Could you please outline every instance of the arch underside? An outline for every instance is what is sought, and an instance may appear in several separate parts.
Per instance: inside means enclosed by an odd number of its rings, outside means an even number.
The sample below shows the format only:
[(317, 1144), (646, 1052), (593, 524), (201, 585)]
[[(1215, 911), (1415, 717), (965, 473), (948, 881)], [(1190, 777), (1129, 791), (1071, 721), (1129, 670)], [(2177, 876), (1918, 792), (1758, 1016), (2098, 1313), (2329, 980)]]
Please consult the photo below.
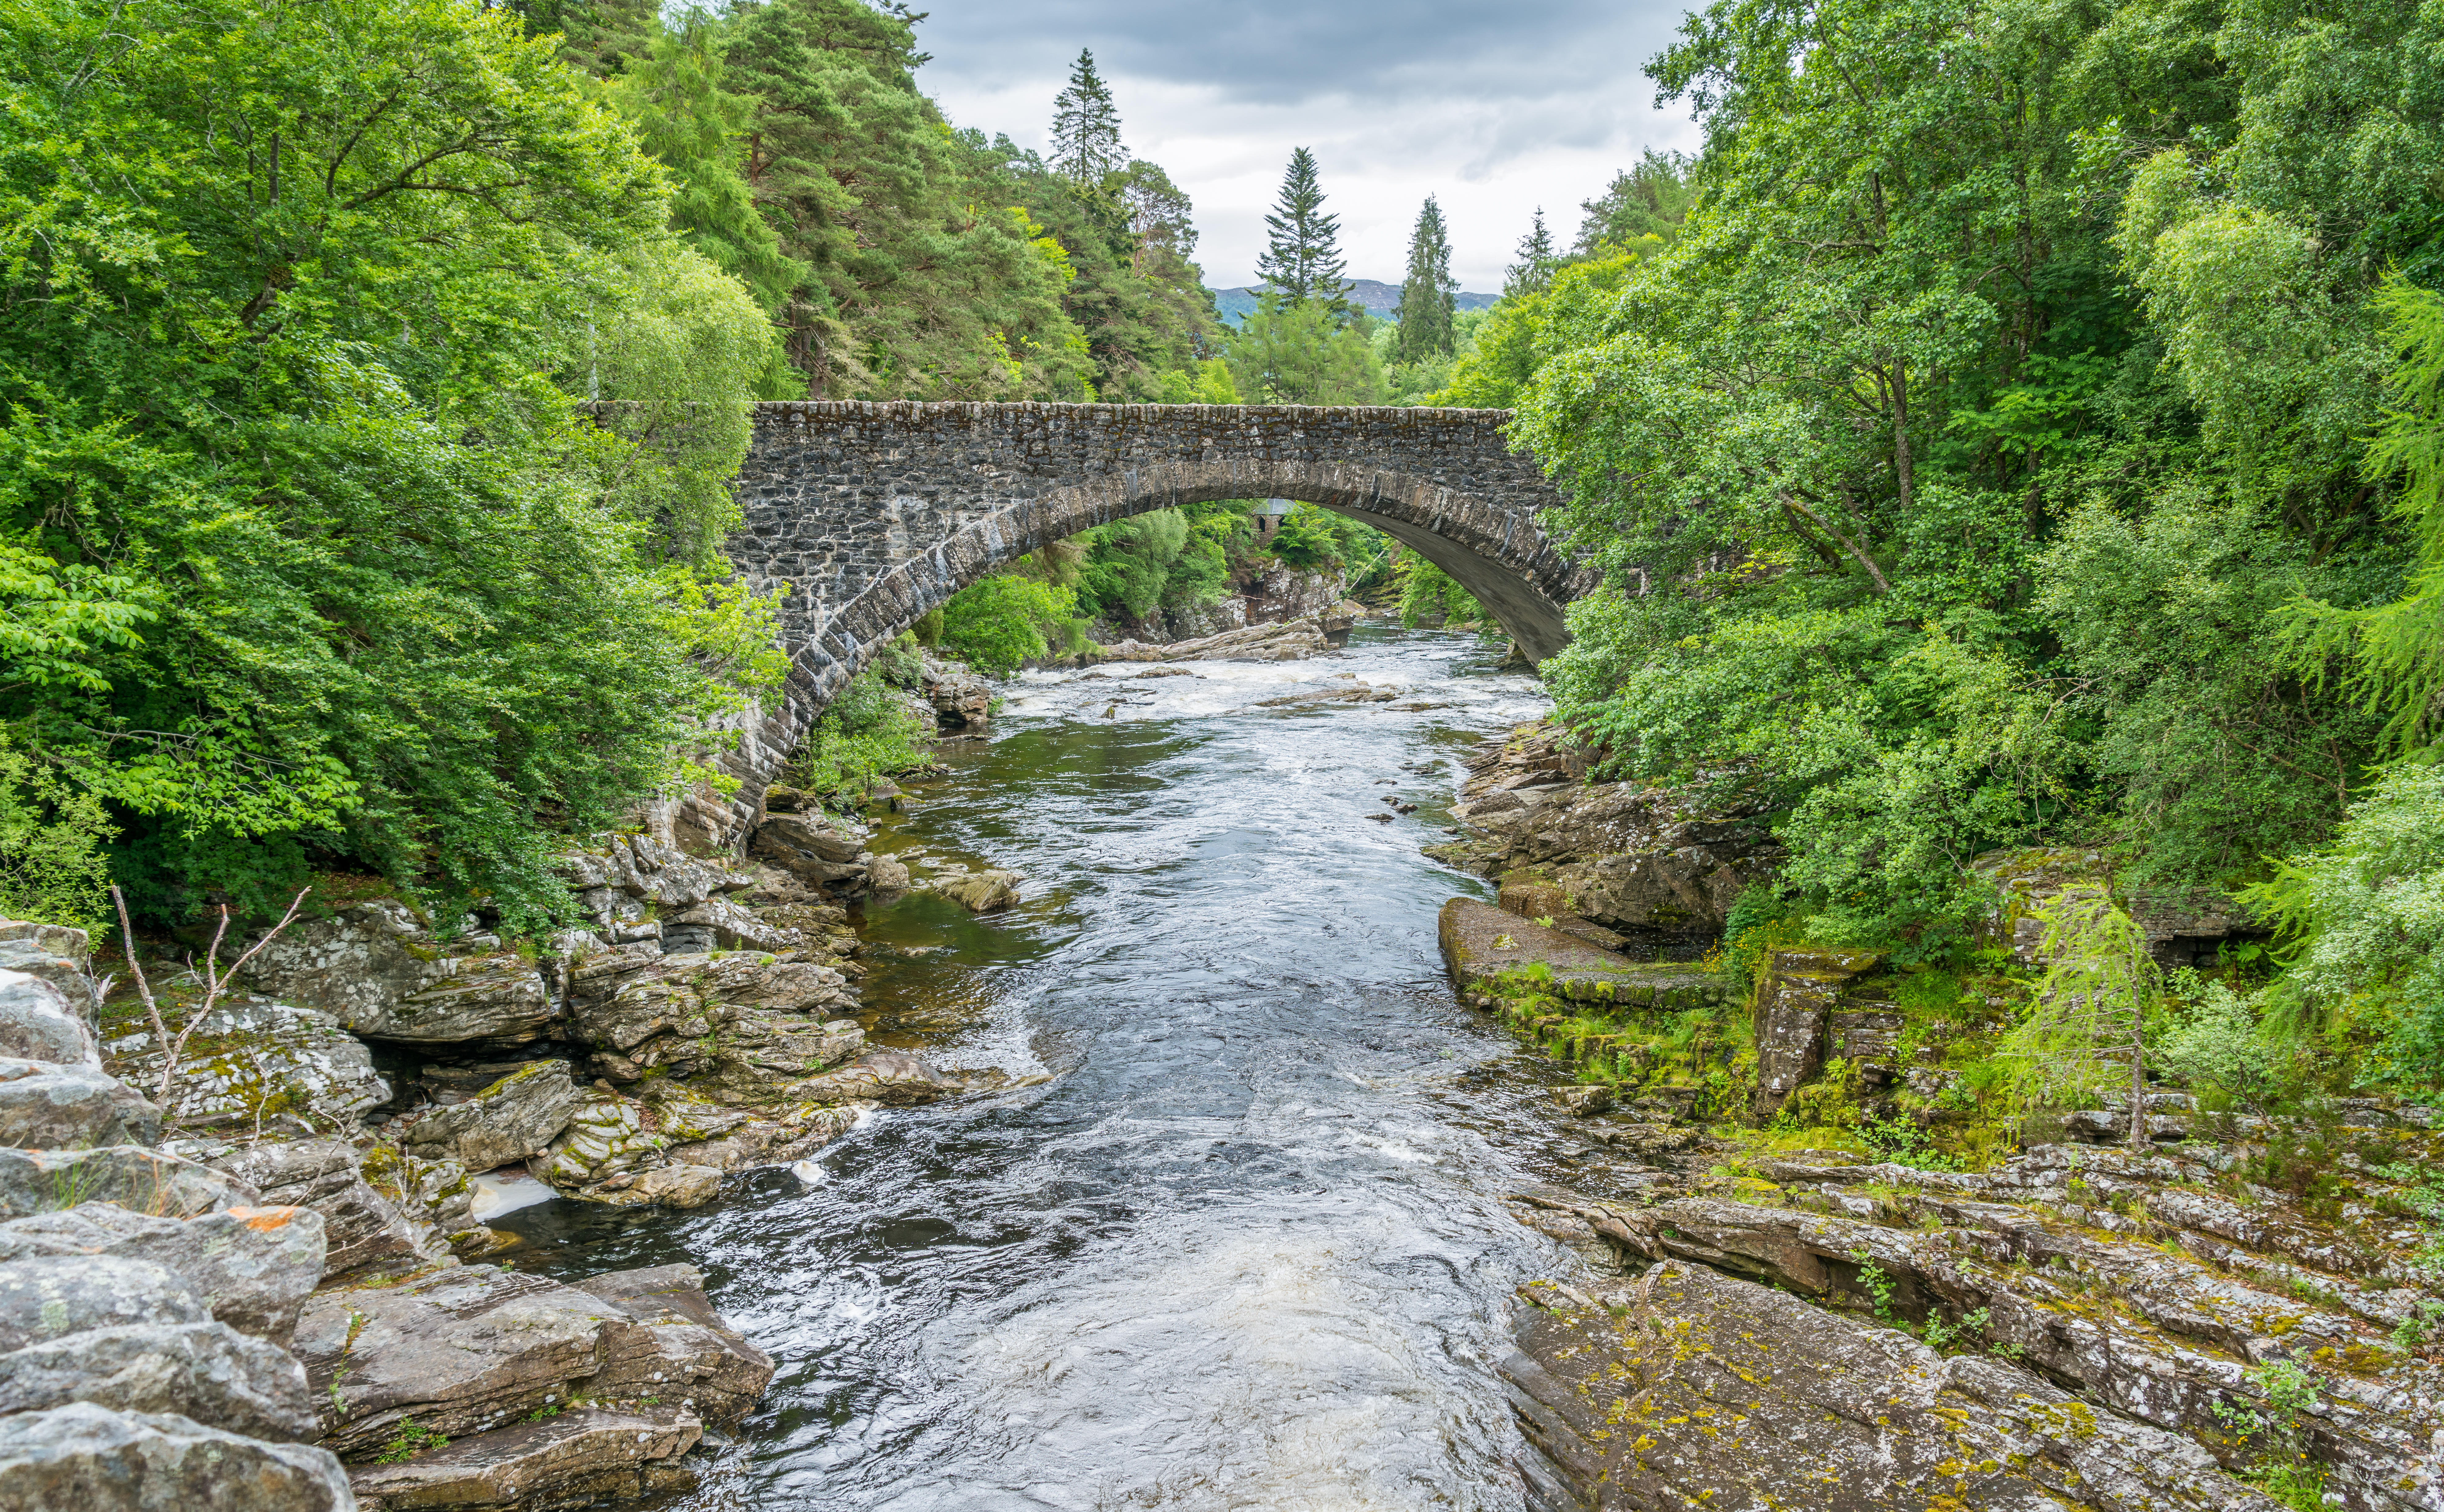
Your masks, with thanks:
[(960, 590), (1032, 551), (1097, 526), (1157, 509), (1234, 498), (1286, 497), (1332, 510), (1383, 530), (1449, 573), (1497, 618), (1531, 661), (1541, 661), (1568, 644), (1563, 606), (1585, 590), (1583, 571), (1545, 541), (1528, 508), (1452, 490), (1406, 474), (1342, 465), (1207, 463), (1126, 470), (1014, 502), (971, 523), (924, 554), (891, 569), (828, 615), (821, 631), (796, 653), (815, 677), (824, 702), (879, 649)]
[(936, 545), (892, 567), (824, 615), (812, 636), (793, 639), (787, 688), (776, 706), (747, 721), (738, 747), (718, 759), (742, 784), (727, 802), (688, 805), (707, 842), (728, 843), (754, 821), (765, 788), (831, 698), (884, 646), (958, 591), (1028, 553), (1094, 527), (1157, 509), (1233, 498), (1285, 497), (1333, 510), (1383, 530), (1448, 573), (1495, 617), (1532, 661), (1542, 661), (1568, 643), (1562, 607), (1589, 589), (1591, 576), (1552, 546), (1535, 524), (1531, 500), (1483, 497), (1397, 471), (1348, 464), (1202, 461), (1121, 470), (1005, 503), (961, 526)]

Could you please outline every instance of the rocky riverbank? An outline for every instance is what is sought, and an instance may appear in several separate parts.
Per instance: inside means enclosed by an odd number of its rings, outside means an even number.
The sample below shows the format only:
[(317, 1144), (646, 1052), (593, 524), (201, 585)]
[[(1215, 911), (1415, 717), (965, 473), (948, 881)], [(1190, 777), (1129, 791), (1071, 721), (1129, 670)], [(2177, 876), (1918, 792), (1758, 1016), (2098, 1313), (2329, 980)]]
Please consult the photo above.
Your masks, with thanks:
[[(1500, 906), (1455, 898), (1442, 917), (1444, 951), (1463, 993), (1575, 1069), (1554, 1110), (1586, 1152), (1570, 1184), (1520, 1191), (1513, 1210), (1577, 1258), (1576, 1279), (1524, 1288), (1505, 1379), (1529, 1451), (1521, 1468), (1539, 1511), (1751, 1504), (1799, 1509), (1980, 1507), (2433, 1509), (2444, 1505), (2443, 1120), (2427, 1108), (2342, 1098), (2285, 1118), (2207, 1113), (2177, 1086), (2150, 1091), (2146, 1150), (2126, 1149), (2127, 1100), (2004, 1128), (1982, 1114), (1973, 1069), (2014, 1004), (2014, 969), (2034, 960), (2027, 902), (2094, 874), (2100, 857), (2046, 854), (1980, 858), (1997, 887), (1991, 972), (1963, 984), (1898, 970), (1873, 954), (1788, 943), (1762, 957), (1750, 981), (1705, 961), (1738, 894), (1778, 858), (1752, 817), (1701, 813), (1668, 792), (1583, 780), (1583, 766), (1541, 726), (1478, 750), (1455, 812), (1472, 831), (1436, 852), (1496, 880)], [(2187, 963), (2249, 927), (2224, 911), (2157, 907), (2144, 921), (2159, 958)]]
[[(739, 855), (691, 856), (651, 826), (568, 850), (560, 861), (583, 922), (545, 939), (506, 939), (481, 916), (437, 921), (369, 879), (321, 878), (317, 909), (258, 941), (234, 980), (215, 988), (242, 940), (191, 970), (163, 965), (201, 941), (151, 950), (145, 983), (124, 968), (99, 979), (83, 933), (0, 922), (0, 1505), (269, 1507), (560, 1506), (672, 1491), (694, 1482), (694, 1446), (754, 1408), (774, 1362), (720, 1316), (685, 1263), (556, 1282), (518, 1270), (521, 1240), (485, 1218), (540, 1197), (684, 1208), (712, 1201), (733, 1172), (802, 1161), (872, 1110), (1044, 1079), (943, 1070), (919, 1053), (867, 1043), (854, 910), (926, 890), (979, 913), (1017, 904), (1022, 878), (995, 868), (879, 853), (864, 823), (776, 784)], [(921, 695), (945, 739), (990, 728), (991, 688), (957, 667), (929, 661)], [(1305, 656), (1327, 642), (1313, 619), (1253, 627), (1184, 651), (1188, 658)], [(67, 1255), (104, 1264), (109, 1287), (61, 1290)], [(897, 808), (913, 796), (878, 783), (875, 801)]]

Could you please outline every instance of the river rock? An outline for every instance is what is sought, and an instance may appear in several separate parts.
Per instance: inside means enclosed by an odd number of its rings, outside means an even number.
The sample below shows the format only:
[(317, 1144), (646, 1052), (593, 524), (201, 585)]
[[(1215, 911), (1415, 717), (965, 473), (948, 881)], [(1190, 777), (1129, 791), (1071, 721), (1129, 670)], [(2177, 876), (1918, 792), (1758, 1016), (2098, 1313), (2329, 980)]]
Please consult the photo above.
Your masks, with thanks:
[(960, 735), (980, 735), (989, 728), (993, 692), (991, 682), (958, 662), (936, 662), (929, 658), (924, 665), (923, 697), (933, 711), (939, 733)]
[(162, 1112), (128, 1086), (92, 1064), (62, 1064), (0, 1057), (0, 1143), (20, 1148), (67, 1150), (127, 1145), (152, 1146), (160, 1142)]
[(697, 1206), (717, 1191), (719, 1171), (714, 1171), (711, 1191), (700, 1182), (663, 1177), (648, 1184), (643, 1179), (669, 1165), (666, 1152), (674, 1140), (657, 1130), (647, 1130), (644, 1105), (601, 1086), (586, 1092), (568, 1124), (542, 1159), (529, 1167), (533, 1174), (565, 1194), (620, 1204), (658, 1201), (647, 1191), (672, 1190), (684, 1200), (676, 1206)]
[(452, 1238), (469, 1233), (475, 1226), (472, 1215), (472, 1186), (470, 1172), (464, 1165), (450, 1154), (429, 1159), (409, 1152), (391, 1143), (377, 1143), (367, 1152), (362, 1169), (367, 1181), (415, 1225)]
[(772, 1365), (725, 1323), (676, 1266), (660, 1268), (633, 1284), (598, 1277), (594, 1293), (491, 1265), (470, 1264), (384, 1287), (319, 1293), (308, 1304), (297, 1343), (323, 1412), (327, 1443), (344, 1457), (361, 1457), (388, 1442), (407, 1420), (454, 1439), (491, 1431), (582, 1396), (599, 1405), (636, 1406), (645, 1396), (731, 1421), (762, 1392)]
[(541, 1153), (562, 1133), (582, 1099), (566, 1061), (552, 1060), (532, 1062), (496, 1079), (464, 1101), (431, 1109), (413, 1121), (399, 1124), (394, 1130), (405, 1152), (429, 1161), (454, 1158), (469, 1173), (488, 1171)]
[(2180, 1436), (2094, 1410), (2027, 1371), (1987, 1356), (1945, 1357), (1904, 1334), (1827, 1312), (1789, 1295), (1679, 1261), (1657, 1264), (1633, 1285), (1579, 1292), (1546, 1282), (1525, 1288), (1519, 1351), (1500, 1367), (1525, 1435), (1558, 1473), (1568, 1497), (1548, 1503), (1644, 1511), (1704, 1505), (1802, 1507), (1828, 1512), (1951, 1506), (2020, 1509), (2091, 1508), (2111, 1512), (2274, 1512), (2278, 1504), (2227, 1474), (2204, 1448)]
[(143, 1325), (210, 1322), (210, 1309), (193, 1287), (173, 1271), (158, 1263), (107, 1255), (73, 1256), (37, 1254), (0, 1263), (0, 1351), (16, 1350), (90, 1329)]
[(89, 1402), (0, 1418), (0, 1506), (102, 1512), (347, 1512), (356, 1505), (344, 1471), (328, 1450), (302, 1445), (274, 1443), (201, 1426), (179, 1414), (117, 1411)]
[(0, 1219), (68, 1208), (86, 1202), (107, 1202), (139, 1213), (182, 1218), (239, 1206), (261, 1206), (262, 1196), (254, 1187), (192, 1160), (129, 1144), (87, 1150), (25, 1150), (0, 1146)]
[(690, 1489), (697, 1478), (680, 1458), (702, 1438), (701, 1420), (682, 1408), (656, 1407), (612, 1410), (585, 1405), (553, 1416), (457, 1439), (399, 1464), (359, 1465), (348, 1472), (361, 1512), (407, 1512), (410, 1508), (532, 1505), (585, 1505)]
[(364, 1153), (346, 1142), (336, 1139), (309, 1139), (238, 1146), (195, 1145), (197, 1157), (261, 1192), (261, 1201), (307, 1208), (323, 1217), (325, 1245), (323, 1277), (341, 1277), (365, 1266), (389, 1262), (426, 1263), (446, 1260), (449, 1251), (430, 1226), (412, 1221), (397, 1204), (363, 1179)]
[(750, 856), (818, 885), (832, 886), (864, 875), (856, 861), (865, 846), (862, 831), (842, 828), (818, 812), (800, 814), (768, 814), (756, 827), (748, 851)]
[[(390, 1099), (392, 1087), (374, 1068), (369, 1049), (328, 1012), (261, 997), (248, 997), (221, 1005), (194, 1028), (173, 1078), (168, 1110), (172, 1122), (190, 1134), (251, 1130), (259, 1116), (294, 1115), (320, 1128), (354, 1128), (367, 1111)], [(157, 1088), (164, 1055), (148, 1031), (115, 1039), (108, 1047), (110, 1070), (137, 1087)]]
[(624, 1336), (591, 1386), (591, 1394), (633, 1404), (642, 1395), (673, 1399), (715, 1426), (734, 1426), (762, 1397), (777, 1367), (768, 1355), (750, 1342), (711, 1305), (701, 1272), (692, 1264), (680, 1263), (602, 1274), (572, 1284), (641, 1326), (639, 1331)]
[(142, 1215), (107, 1203), (88, 1203), (77, 1208), (0, 1222), (0, 1276), (9, 1263), (112, 1259), (157, 1265), (176, 1276), (214, 1319), (246, 1335), (285, 1347), (293, 1334), (299, 1310), (322, 1276), (325, 1248), (322, 1217), (296, 1207), (236, 1207), (182, 1220)]
[(81, 1401), (123, 1412), (172, 1413), (252, 1438), (290, 1442), (315, 1437), (320, 1428), (303, 1367), (283, 1348), (214, 1321), (89, 1329), (0, 1354), (0, 1414), (41, 1411)]
[(540, 1037), (557, 1010), (537, 966), (514, 952), (500, 950), (491, 936), (473, 936), (456, 950), (435, 940), (415, 912), (397, 899), (376, 898), (346, 906), (330, 918), (303, 921), (263, 946), (248, 968), (248, 981), (263, 994), (330, 1012), (353, 1035), (417, 1044), (452, 1044), (471, 1042), (525, 1042)]
[(791, 949), (801, 943), (793, 932), (769, 924), (727, 896), (713, 896), (682, 911), (663, 921), (662, 935), (665, 950), (676, 954), (691, 950), (750, 950), (776, 953)]
[(49, 983), (89, 1027), (98, 1024), (100, 1005), (91, 970), (89, 935), (82, 929), (15, 920), (0, 920), (0, 969), (30, 975)]
[(912, 876), (907, 866), (894, 857), (876, 855), (868, 861), (868, 878), (878, 903), (887, 903), (909, 892), (913, 886)]
[(1016, 873), (999, 869), (972, 870), (949, 870), (926, 879), (920, 887), (979, 914), (1007, 909), (1020, 902), (1018, 884), (1021, 879)]
[(1673, 1012), (1718, 1004), (1729, 995), (1720, 979), (1701, 968), (1677, 964), (1636, 961), (1555, 929), (1545, 928), (1472, 897), (1448, 900), (1438, 917), (1438, 940), (1447, 964), (1462, 989), (1497, 986), (1506, 973), (1543, 971), (1543, 988), (1568, 1001)]
[(64, 1064), (100, 1064), (100, 1053), (93, 1032), (83, 1015), (52, 982), (27, 972), (0, 968), (0, 1057)]
[(1760, 986), (1755, 1016), (1755, 1040), (1758, 1057), (1757, 1082), (1750, 1112), (1760, 1120), (1771, 1117), (1790, 1093), (1805, 1082), (1822, 1064), (1828, 1015), (1842, 985), (1871, 968), (1881, 958), (1873, 952), (1823, 950), (1796, 950), (1774, 952), (1767, 978)]
[(888, 1105), (907, 1105), (929, 1101), (968, 1090), (966, 1082), (946, 1076), (922, 1056), (907, 1050), (873, 1050), (839, 1069), (796, 1083), (789, 1091), (791, 1098), (816, 1102), (861, 1101)]

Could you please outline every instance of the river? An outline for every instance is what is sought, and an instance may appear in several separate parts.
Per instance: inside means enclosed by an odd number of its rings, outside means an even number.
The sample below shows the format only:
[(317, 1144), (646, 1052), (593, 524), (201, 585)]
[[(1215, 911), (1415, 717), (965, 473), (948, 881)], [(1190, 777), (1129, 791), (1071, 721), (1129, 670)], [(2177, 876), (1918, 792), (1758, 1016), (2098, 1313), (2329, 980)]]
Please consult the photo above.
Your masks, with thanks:
[[(1531, 677), (1498, 672), (1472, 637), (1361, 626), (1347, 650), (1306, 662), (1192, 664), (1193, 677), (1030, 673), (1009, 686), (993, 741), (945, 747), (953, 776), (922, 786), (876, 848), (1014, 868), (1026, 878), (1021, 907), (982, 920), (920, 894), (864, 920), (868, 1030), (956, 1065), (1058, 1072), (1050, 1084), (870, 1117), (804, 1168), (750, 1172), (711, 1207), (681, 1214), (553, 1202), (498, 1221), (529, 1238), (525, 1266), (565, 1277), (684, 1259), (699, 1264), (722, 1311), (780, 1362), (769, 1395), (678, 1508), (969, 1509), (1518, 1508), (1514, 1429), (1494, 1374), (1513, 1287), (1556, 1266), (1555, 1251), (1509, 1217), (1499, 1200), (1558, 1158), (1540, 1090), (1555, 1074), (1452, 993), (1434, 943), (1436, 909), (1485, 885), (1418, 853), (1440, 835), (1462, 751), (1545, 707)], [(1256, 700), (1346, 686), (1349, 675), (1405, 691), (1401, 703), (1256, 710)], [(1387, 794), (1418, 808), (1384, 823)]]

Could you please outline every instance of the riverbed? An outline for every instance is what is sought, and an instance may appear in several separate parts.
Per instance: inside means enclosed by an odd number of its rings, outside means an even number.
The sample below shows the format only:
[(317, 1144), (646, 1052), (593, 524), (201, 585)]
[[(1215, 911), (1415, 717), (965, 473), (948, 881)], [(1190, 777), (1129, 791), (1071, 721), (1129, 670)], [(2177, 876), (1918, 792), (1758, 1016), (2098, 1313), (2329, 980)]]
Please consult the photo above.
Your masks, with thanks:
[[(1559, 1158), (1542, 1090), (1556, 1073), (1453, 995), (1434, 942), (1438, 906), (1486, 886), (1418, 853), (1442, 833), (1462, 751), (1546, 708), (1539, 687), (1469, 636), (1361, 625), (1345, 650), (1299, 663), (1187, 663), (1188, 676), (1142, 677), (1139, 665), (1024, 676), (1008, 686), (992, 740), (945, 747), (951, 776), (920, 786), (875, 841), (916, 865), (1005, 865), (1025, 877), (1021, 907), (981, 919), (920, 894), (864, 918), (868, 1031), (952, 1064), (1057, 1073), (1048, 1085), (877, 1116), (799, 1169), (750, 1172), (710, 1207), (682, 1214), (550, 1202), (500, 1220), (530, 1240), (523, 1266), (565, 1277), (685, 1259), (701, 1266), (720, 1309), (780, 1363), (768, 1397), (677, 1508), (968, 1509), (1519, 1507), (1515, 1429), (1493, 1374), (1515, 1285), (1556, 1269), (1559, 1256), (1499, 1205)], [(1402, 691), (1395, 701), (1260, 708), (1259, 701), (1349, 688), (1352, 677)]]

